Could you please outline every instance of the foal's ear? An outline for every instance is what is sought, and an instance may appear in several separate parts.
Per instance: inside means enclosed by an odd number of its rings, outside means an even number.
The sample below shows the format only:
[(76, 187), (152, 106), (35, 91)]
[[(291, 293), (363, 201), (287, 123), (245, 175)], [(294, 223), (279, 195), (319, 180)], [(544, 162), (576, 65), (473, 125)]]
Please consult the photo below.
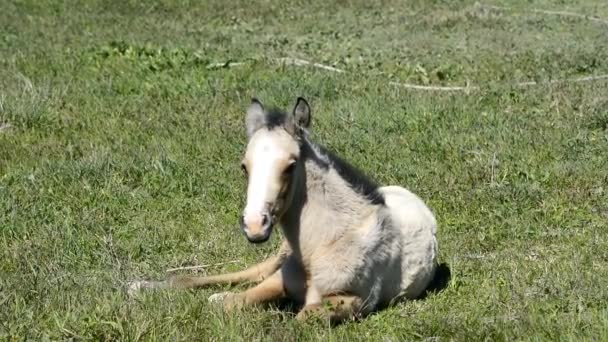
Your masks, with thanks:
[(259, 129), (264, 125), (264, 120), (265, 114), (263, 106), (261, 102), (256, 98), (252, 98), (251, 103), (247, 110), (246, 117), (246, 124), (247, 136), (250, 137)]
[(308, 129), (311, 123), (311, 110), (309, 105), (307, 101), (302, 97), (298, 97), (296, 104), (293, 110), (294, 121), (297, 127), (301, 128)]

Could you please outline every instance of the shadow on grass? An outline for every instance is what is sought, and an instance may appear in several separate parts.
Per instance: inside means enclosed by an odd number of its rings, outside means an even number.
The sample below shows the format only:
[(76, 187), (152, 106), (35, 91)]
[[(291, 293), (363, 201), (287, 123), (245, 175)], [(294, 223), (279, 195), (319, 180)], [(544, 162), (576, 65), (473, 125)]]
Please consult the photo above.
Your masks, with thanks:
[(415, 298), (409, 299), (401, 298), (394, 301), (378, 307), (377, 310), (374, 311), (369, 315), (378, 313), (387, 308), (396, 305), (400, 303), (404, 303), (408, 301), (415, 301), (424, 300), (431, 294), (437, 294), (443, 291), (449, 284), (451, 277), (451, 271), (449, 267), (446, 263), (442, 263), (437, 266), (437, 269), (433, 278), (427, 288), (424, 290), (422, 294)]
[(426, 298), (429, 294), (442, 292), (449, 284), (451, 277), (451, 271), (449, 267), (446, 263), (441, 263), (443, 264), (439, 264), (433, 279), (427, 288), (420, 297), (417, 298), (417, 300), (421, 300)]

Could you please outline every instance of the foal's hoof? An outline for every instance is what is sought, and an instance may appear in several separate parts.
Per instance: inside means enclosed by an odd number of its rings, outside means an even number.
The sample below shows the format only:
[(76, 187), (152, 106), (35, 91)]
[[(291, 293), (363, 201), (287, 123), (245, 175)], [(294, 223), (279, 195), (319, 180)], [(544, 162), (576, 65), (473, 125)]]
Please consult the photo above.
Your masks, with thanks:
[(220, 304), (224, 302), (225, 298), (226, 298), (232, 294), (231, 292), (223, 292), (221, 293), (215, 293), (208, 297), (208, 302), (212, 304)]
[(166, 282), (162, 281), (146, 281), (142, 280), (140, 281), (132, 281), (127, 283), (127, 292), (129, 296), (135, 296), (142, 292), (143, 290), (147, 290), (167, 288)]
[(151, 287), (149, 282), (147, 281), (132, 281), (127, 284), (128, 285), (127, 290), (127, 294), (132, 297), (136, 296), (138, 294), (144, 289)]
[(227, 292), (223, 292), (221, 293), (217, 293), (212, 295), (208, 298), (208, 302), (212, 304), (218, 305), (222, 305), (225, 311), (231, 311), (242, 308), (244, 304), (244, 300), (243, 296), (237, 293)]
[(296, 320), (299, 321), (305, 321), (313, 319), (321, 319), (325, 318), (323, 314), (323, 308), (319, 305), (308, 305), (310, 306), (305, 306), (296, 316)]

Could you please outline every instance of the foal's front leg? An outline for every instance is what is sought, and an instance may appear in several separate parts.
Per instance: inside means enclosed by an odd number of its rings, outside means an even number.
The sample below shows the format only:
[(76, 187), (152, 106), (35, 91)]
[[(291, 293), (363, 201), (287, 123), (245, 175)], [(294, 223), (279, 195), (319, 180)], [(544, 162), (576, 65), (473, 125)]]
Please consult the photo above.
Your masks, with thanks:
[(245, 291), (237, 293), (227, 292), (215, 294), (209, 297), (209, 301), (213, 303), (222, 303), (224, 307), (227, 311), (240, 308), (244, 306), (251, 306), (271, 301), (280, 299), (285, 297), (283, 277), (281, 270), (279, 269), (269, 277), (256, 286)]

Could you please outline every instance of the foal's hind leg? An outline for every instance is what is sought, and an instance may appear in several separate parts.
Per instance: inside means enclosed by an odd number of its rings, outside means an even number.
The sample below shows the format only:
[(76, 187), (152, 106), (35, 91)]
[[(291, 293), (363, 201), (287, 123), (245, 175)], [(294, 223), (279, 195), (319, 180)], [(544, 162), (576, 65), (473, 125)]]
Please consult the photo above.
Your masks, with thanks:
[(237, 272), (225, 274), (208, 276), (199, 276), (181, 275), (173, 276), (164, 281), (134, 281), (129, 284), (129, 293), (134, 294), (140, 290), (147, 289), (187, 289), (198, 288), (216, 284), (235, 284), (247, 281), (260, 282), (272, 274), (279, 269), (290, 252), (287, 242), (284, 242), (278, 254), (245, 270)]
[(355, 318), (360, 314), (363, 307), (363, 302), (360, 297), (356, 296), (342, 295), (331, 295), (323, 298), (323, 302), (321, 303), (307, 305), (297, 314), (296, 319), (302, 321), (312, 317), (317, 317), (330, 320), (333, 323), (339, 323), (348, 319)]

